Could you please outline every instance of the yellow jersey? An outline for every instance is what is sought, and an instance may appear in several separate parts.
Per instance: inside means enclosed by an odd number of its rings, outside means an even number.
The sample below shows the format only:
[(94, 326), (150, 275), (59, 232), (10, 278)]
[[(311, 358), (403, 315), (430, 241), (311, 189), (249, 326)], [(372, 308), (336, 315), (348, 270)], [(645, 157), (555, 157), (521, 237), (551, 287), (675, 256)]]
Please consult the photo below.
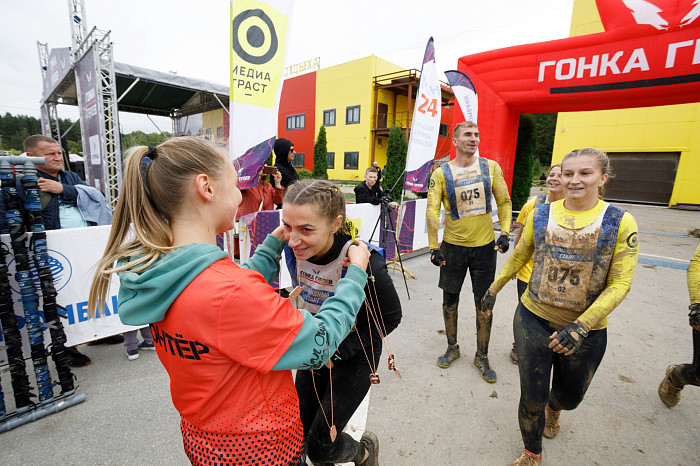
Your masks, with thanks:
[[(430, 250), (438, 248), (438, 233), (441, 204), (445, 209), (445, 226), (443, 240), (455, 245), (469, 247), (483, 246), (494, 240), (493, 226), (490, 209), (485, 213), (456, 219), (451, 216), (450, 194), (448, 190), (443, 167), (439, 167), (432, 174), (429, 185), (426, 216), (427, 229)], [(488, 201), (483, 197), (484, 202), (490, 203), (491, 193), (495, 198), (498, 209), (499, 222), (502, 232), (509, 232), (512, 218), (512, 207), (507, 185), (500, 167), (495, 161), (487, 160), (490, 180), (490, 192), (482, 194), (488, 195)], [(478, 171), (481, 156), (469, 167), (457, 167), (452, 162), (448, 162), (452, 171), (457, 172), (474, 167)]]
[[(576, 275), (565, 276), (561, 269), (557, 272), (556, 267), (548, 267), (547, 276), (543, 276), (546, 269), (536, 264), (527, 290), (522, 297), (522, 303), (532, 312), (558, 326), (564, 326), (578, 319), (590, 329), (597, 330), (607, 327), (607, 317), (622, 301), (629, 291), (638, 260), (638, 231), (636, 221), (629, 213), (625, 212), (620, 219), (614, 244), (592, 245), (578, 244), (580, 254), (590, 258), (590, 254), (597, 254), (601, 249), (609, 251), (609, 264), (602, 264), (594, 258), (590, 261), (594, 267), (609, 265), (603, 279), (602, 290), (592, 302), (582, 309), (573, 304), (577, 298), (575, 286), (580, 278)], [(522, 236), (517, 246), (501, 270), (490, 289), (496, 293), (531, 259), (535, 250), (534, 213), (527, 218)], [(561, 229), (575, 232), (589, 228), (599, 220), (609, 204), (600, 199), (593, 209), (583, 212), (572, 212), (564, 207), (564, 199), (550, 204), (550, 223)], [(549, 281), (564, 287), (569, 286), (570, 291), (562, 290), (561, 304), (555, 305), (545, 300), (536, 301), (537, 296), (529, 291), (534, 282), (543, 283)], [(587, 297), (584, 292), (583, 299), (590, 298), (590, 289)], [(550, 259), (551, 249), (546, 259)]]

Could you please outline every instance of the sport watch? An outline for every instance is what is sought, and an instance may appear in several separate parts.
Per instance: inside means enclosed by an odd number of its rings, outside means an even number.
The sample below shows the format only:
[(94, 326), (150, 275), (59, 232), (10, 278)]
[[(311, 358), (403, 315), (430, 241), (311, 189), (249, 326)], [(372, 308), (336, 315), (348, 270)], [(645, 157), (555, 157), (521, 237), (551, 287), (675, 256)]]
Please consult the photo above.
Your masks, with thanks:
[(589, 333), (580, 322), (576, 322), (577, 328), (575, 331), (585, 338), (587, 337)]

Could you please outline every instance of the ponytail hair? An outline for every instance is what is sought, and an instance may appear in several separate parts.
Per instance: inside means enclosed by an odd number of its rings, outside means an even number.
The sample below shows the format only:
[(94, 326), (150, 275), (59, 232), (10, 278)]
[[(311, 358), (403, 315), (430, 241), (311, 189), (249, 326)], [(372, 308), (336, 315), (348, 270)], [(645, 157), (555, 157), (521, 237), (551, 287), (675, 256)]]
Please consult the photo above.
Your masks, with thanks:
[(301, 179), (288, 186), (284, 194), (284, 201), (283, 205), (291, 204), (298, 205), (309, 205), (313, 206), (320, 216), (330, 222), (334, 222), (339, 215), (342, 216), (341, 228), (335, 234), (343, 234), (352, 235), (353, 231), (352, 223), (347, 220), (346, 211), (345, 198), (338, 186), (326, 180), (308, 179)]
[(163, 254), (169, 253), (173, 248), (173, 235), (170, 225), (171, 218), (181, 212), (187, 201), (187, 183), (198, 174), (205, 174), (215, 179), (220, 178), (229, 160), (225, 152), (210, 142), (194, 137), (180, 137), (167, 140), (159, 146), (137, 146), (128, 150), (125, 157), (121, 189), (113, 217), (112, 227), (103, 256), (98, 262), (89, 295), (88, 306), (91, 316), (96, 316), (98, 304), (101, 312), (108, 291), (111, 274), (129, 271), (139, 273), (147, 269)]

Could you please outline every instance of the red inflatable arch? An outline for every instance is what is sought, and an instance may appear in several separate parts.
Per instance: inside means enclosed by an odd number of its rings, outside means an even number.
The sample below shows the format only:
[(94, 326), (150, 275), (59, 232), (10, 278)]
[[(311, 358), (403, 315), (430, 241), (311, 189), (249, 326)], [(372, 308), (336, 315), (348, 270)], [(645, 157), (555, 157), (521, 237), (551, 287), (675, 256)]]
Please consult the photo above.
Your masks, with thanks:
[[(511, 187), (519, 117), (519, 113), (534, 113), (612, 109), (679, 104), (700, 101), (700, 2), (693, 0), (596, 0), (597, 7), (606, 32), (507, 48), (466, 56), (459, 59), (457, 67), (472, 79), (479, 99), (478, 120), (481, 137), (480, 153), (498, 162), (503, 169), (506, 180)], [(455, 124), (463, 120), (461, 112), (455, 107)]]

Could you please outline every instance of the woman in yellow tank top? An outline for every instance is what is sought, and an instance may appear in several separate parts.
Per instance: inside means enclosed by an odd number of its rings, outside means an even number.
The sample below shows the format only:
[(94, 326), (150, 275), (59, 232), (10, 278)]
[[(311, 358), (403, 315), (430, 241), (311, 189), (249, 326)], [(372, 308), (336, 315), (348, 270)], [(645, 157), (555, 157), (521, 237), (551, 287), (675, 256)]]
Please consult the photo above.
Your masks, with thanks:
[(534, 263), (531, 278), (515, 314), (513, 327), (518, 356), (521, 390), (518, 418), (525, 449), (513, 465), (539, 465), (542, 459), (542, 435), (553, 439), (559, 431), (559, 411), (575, 409), (583, 398), (604, 354), (607, 340), (607, 315), (619, 305), (629, 290), (636, 266), (638, 253), (637, 224), (630, 214), (599, 199), (602, 188), (611, 175), (608, 157), (604, 152), (593, 149), (580, 149), (567, 154), (562, 161), (562, 182), (566, 195), (565, 199), (536, 206), (526, 221), (520, 241), (482, 301), (482, 310), (492, 308), (498, 291), (532, 258)]

